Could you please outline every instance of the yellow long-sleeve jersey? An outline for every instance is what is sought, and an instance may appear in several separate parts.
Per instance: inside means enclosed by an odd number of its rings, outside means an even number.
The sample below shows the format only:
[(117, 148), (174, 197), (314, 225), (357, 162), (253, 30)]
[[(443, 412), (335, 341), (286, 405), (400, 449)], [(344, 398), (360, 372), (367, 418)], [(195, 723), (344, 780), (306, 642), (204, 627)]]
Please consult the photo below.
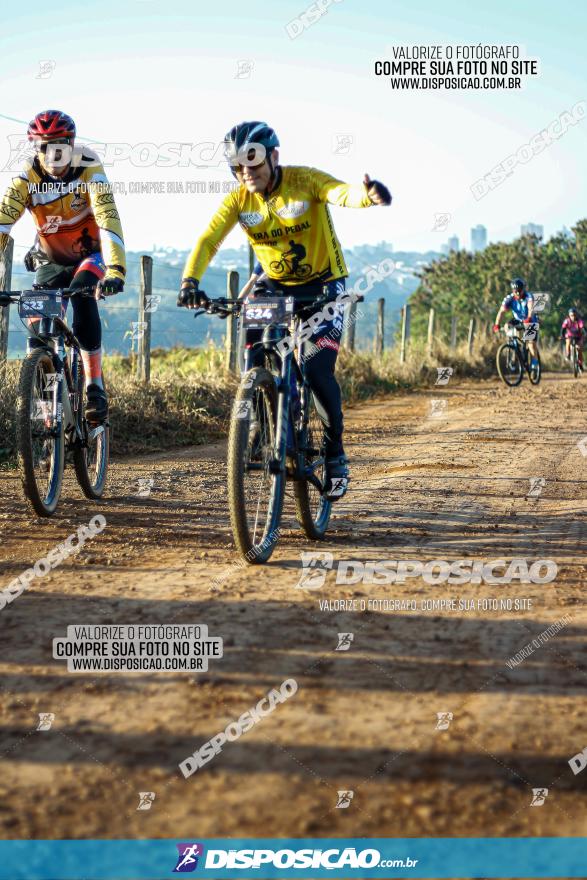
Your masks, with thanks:
[(349, 185), (324, 172), (308, 167), (286, 166), (281, 168), (276, 188), (267, 197), (259, 193), (249, 193), (243, 184), (226, 196), (208, 227), (196, 244), (186, 263), (183, 276), (201, 280), (203, 273), (226, 236), (238, 221), (246, 234), (258, 260), (269, 277), (289, 285), (342, 278), (348, 275), (340, 243), (336, 235), (327, 204), (358, 208), (372, 206), (365, 185)]
[(27, 209), (31, 212), (37, 230), (38, 247), (48, 260), (67, 266), (76, 264), (91, 253), (101, 253), (105, 264), (107, 276), (124, 279), (126, 264), (122, 229), (111, 188), (99, 158), (84, 147), (79, 165), (71, 167), (63, 178), (53, 178), (43, 171), (37, 158), (26, 163), (22, 171), (13, 178), (0, 203), (0, 236), (10, 234), (12, 227)]

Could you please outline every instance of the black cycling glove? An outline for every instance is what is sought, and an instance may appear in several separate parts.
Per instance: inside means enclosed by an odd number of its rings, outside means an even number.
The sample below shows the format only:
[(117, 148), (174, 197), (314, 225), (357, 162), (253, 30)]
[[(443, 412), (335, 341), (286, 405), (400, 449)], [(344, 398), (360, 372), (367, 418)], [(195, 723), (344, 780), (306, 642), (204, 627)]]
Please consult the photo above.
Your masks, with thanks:
[(114, 277), (106, 278), (100, 280), (97, 285), (99, 292), (105, 296), (115, 295), (122, 292), (124, 288), (124, 280)]
[(199, 289), (199, 283), (197, 279), (187, 278), (182, 280), (182, 285), (178, 295), (177, 306), (190, 308), (201, 307), (206, 307), (209, 301), (209, 299), (205, 292)]
[(380, 182), (375, 180), (371, 180), (368, 187), (368, 191), (374, 189), (377, 196), (381, 199), (385, 205), (391, 205), (392, 197), (389, 190), (385, 185)]

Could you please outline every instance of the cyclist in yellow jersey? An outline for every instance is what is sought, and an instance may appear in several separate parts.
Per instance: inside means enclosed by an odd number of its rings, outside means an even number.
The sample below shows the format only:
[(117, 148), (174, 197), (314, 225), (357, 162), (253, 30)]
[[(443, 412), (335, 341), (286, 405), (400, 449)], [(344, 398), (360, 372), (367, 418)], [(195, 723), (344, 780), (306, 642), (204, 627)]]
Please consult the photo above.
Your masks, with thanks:
[[(231, 229), (238, 223), (247, 236), (265, 276), (264, 284), (272, 290), (306, 301), (323, 293), (332, 301), (344, 290), (344, 280), (348, 274), (341, 247), (335, 232), (328, 205), (361, 208), (392, 203), (390, 193), (384, 185), (365, 176), (362, 184), (351, 185), (315, 168), (279, 165), (279, 141), (273, 129), (266, 122), (243, 122), (233, 127), (225, 138), (225, 150), (232, 171), (240, 186), (225, 197), (208, 227), (196, 244), (185, 265), (178, 304), (192, 309), (204, 305), (209, 301), (199, 284), (210, 261)], [(304, 354), (307, 375), (323, 425), (327, 476), (325, 494), (330, 501), (344, 496), (348, 486), (348, 464), (342, 443), (343, 425), (340, 389), (334, 374), (342, 329), (342, 305), (332, 320), (325, 320), (316, 328)]]
[[(5, 249), (14, 224), (28, 209), (37, 229), (35, 243), (25, 258), (25, 269), (36, 273), (35, 287), (55, 288), (60, 287), (81, 288), (96, 286), (96, 297), (118, 293), (123, 290), (125, 273), (125, 250), (120, 220), (109, 184), (99, 157), (86, 148), (73, 152), (76, 130), (73, 119), (61, 111), (49, 110), (38, 113), (28, 126), (28, 137), (35, 149), (35, 155), (11, 181), (0, 201), (0, 251)], [(87, 388), (86, 418), (93, 423), (103, 422), (108, 416), (108, 403), (102, 376), (101, 323), (96, 299), (75, 296), (72, 300), (73, 314), (73, 330), (80, 343)]]

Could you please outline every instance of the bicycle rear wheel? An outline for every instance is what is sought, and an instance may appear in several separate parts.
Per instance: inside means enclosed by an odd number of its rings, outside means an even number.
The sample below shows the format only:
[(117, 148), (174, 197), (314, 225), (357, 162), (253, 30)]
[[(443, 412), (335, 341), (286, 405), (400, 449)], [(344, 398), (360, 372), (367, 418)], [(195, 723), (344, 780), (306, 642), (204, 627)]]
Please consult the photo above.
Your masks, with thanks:
[(103, 495), (107, 478), (109, 459), (109, 427), (107, 423), (102, 425), (94, 426), (88, 424), (85, 418), (86, 394), (85, 377), (81, 357), (78, 357), (76, 396), (77, 407), (76, 420), (82, 439), (76, 438), (73, 453), (73, 461), (77, 480), (85, 496), (90, 499), (95, 500), (100, 499)]
[(228, 488), (231, 523), (235, 543), (243, 559), (250, 564), (259, 564), (268, 560), (276, 546), (284, 501), (285, 471), (273, 467), (277, 416), (277, 394), (275, 381), (271, 373), (263, 368), (254, 368), (245, 374), (234, 401), (228, 444)]
[(25, 495), (36, 513), (44, 518), (50, 516), (55, 512), (61, 492), (64, 466), (64, 431), (62, 417), (57, 421), (53, 419), (53, 404), (54, 392), (55, 372), (51, 356), (43, 349), (34, 349), (24, 361), (21, 369), (17, 407), (17, 444), (19, 467)]
[(523, 367), (517, 350), (514, 344), (508, 342), (501, 345), (497, 351), (496, 360), (496, 364), (498, 373), (503, 382), (510, 387), (515, 387), (521, 383), (523, 375)]
[[(319, 488), (309, 479), (295, 481), (293, 485), (296, 517), (306, 536), (311, 539), (318, 540), (323, 538), (329, 525), (332, 503), (324, 498)], [(324, 487), (325, 481), (325, 458), (322, 443), (323, 426), (318, 416), (312, 394), (308, 393), (308, 425), (300, 431), (298, 441), (300, 450), (304, 455), (306, 468)]]

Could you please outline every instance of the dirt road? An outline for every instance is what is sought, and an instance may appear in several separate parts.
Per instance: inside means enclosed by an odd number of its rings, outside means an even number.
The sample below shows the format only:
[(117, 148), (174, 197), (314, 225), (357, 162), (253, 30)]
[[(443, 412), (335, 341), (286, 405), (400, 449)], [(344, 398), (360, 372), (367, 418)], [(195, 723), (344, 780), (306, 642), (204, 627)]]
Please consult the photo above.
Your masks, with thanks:
[[(540, 387), (508, 390), (494, 382), (456, 384), (372, 403), (348, 412), (348, 448), (354, 464), (352, 491), (337, 507), (327, 542), (310, 548), (295, 524), (290, 497), (281, 546), (266, 567), (236, 567), (227, 514), (223, 443), (113, 463), (107, 502), (97, 507), (82, 499), (70, 473), (57, 517), (41, 522), (27, 514), (15, 475), (0, 474), (0, 583), (3, 587), (99, 511), (108, 519), (105, 531), (0, 612), (0, 810), (1, 836), (15, 838), (325, 836), (525, 836), (585, 834), (587, 772), (574, 775), (568, 762), (587, 745), (586, 658), (587, 460), (576, 445), (587, 432), (587, 382), (546, 376)], [(212, 661), (208, 672), (73, 674), (52, 657), (52, 638), (65, 635), (67, 624), (148, 624), (207, 623), (210, 634), (224, 638), (224, 658)], [(335, 583), (337, 561), (504, 559), (553, 560), (559, 570), (553, 583), (427, 584), (419, 576), (400, 583)], [(186, 780), (177, 764), (287, 679), (298, 682), (298, 692)], [(301, 589), (301, 552), (313, 549), (332, 553), (332, 569), (318, 589)], [(360, 610), (371, 599), (415, 600), (416, 610)], [(427, 608), (428, 599), (461, 599), (468, 610)], [(356, 599), (359, 610), (322, 610), (319, 602)], [(538, 647), (518, 665), (506, 662), (535, 640)], [(446, 413), (430, 418), (431, 397), (448, 401)], [(39, 712), (55, 715), (50, 731), (36, 731)], [(150, 810), (138, 810), (139, 792), (156, 792)], [(552, 638), (538, 636), (566, 615), (567, 624)], [(342, 632), (355, 635), (348, 650), (335, 650)], [(534, 789), (549, 789), (543, 804), (531, 807)], [(353, 791), (349, 807), (337, 807), (340, 791)], [(546, 481), (534, 485), (539, 497), (528, 497), (530, 478)]]

